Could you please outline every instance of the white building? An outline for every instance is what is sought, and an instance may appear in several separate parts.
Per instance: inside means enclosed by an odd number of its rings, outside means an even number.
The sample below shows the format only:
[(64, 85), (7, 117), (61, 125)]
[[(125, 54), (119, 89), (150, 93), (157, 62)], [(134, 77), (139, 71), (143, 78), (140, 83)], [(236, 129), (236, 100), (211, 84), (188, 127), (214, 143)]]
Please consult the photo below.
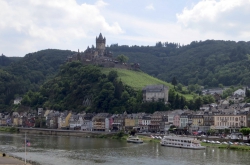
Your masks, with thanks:
[(188, 123), (188, 114), (184, 113), (180, 115), (180, 128), (182, 128), (187, 127)]
[(165, 105), (168, 101), (168, 87), (163, 85), (149, 85), (143, 88), (143, 101), (145, 102), (160, 101), (164, 101), (165, 103)]
[(240, 96), (245, 97), (245, 90), (241, 89), (236, 90), (233, 94), (235, 96)]
[(14, 100), (14, 104), (21, 104), (22, 98), (23, 97), (19, 97)]

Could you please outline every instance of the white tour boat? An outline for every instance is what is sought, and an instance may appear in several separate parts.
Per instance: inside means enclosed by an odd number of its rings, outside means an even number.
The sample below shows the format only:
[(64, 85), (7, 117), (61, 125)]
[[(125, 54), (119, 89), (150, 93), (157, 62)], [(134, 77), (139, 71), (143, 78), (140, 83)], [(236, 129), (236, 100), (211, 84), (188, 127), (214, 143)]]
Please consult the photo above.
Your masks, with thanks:
[(183, 148), (199, 150), (204, 149), (207, 147), (201, 146), (200, 142), (201, 143), (197, 138), (193, 138), (181, 136), (164, 136), (160, 143), (161, 143), (162, 146), (167, 146), (172, 147)]
[(127, 138), (127, 142), (136, 143), (143, 143), (143, 140), (141, 139), (137, 136), (130, 136)]

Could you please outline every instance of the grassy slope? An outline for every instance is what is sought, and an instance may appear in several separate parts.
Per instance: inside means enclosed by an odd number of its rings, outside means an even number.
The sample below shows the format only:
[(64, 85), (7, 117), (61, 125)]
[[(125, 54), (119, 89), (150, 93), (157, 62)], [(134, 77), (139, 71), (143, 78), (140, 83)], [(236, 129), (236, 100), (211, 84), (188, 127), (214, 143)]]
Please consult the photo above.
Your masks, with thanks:
[[(138, 90), (142, 90), (142, 88), (148, 85), (155, 84), (163, 84), (169, 87), (170, 88), (174, 88), (174, 86), (170, 83), (168, 83), (164, 81), (158, 79), (147, 74), (143, 72), (127, 70), (126, 69), (112, 68), (102, 68), (101, 70), (104, 74), (108, 74), (111, 70), (113, 70), (117, 71), (118, 75), (122, 82), (123, 82), (127, 85), (132, 87)], [(180, 94), (182, 95), (188, 100), (192, 99), (194, 97), (191, 95), (186, 95)]]
[(127, 70), (126, 69), (110, 68), (106, 68), (102, 69), (103, 73), (107, 74), (112, 70), (116, 70), (120, 79), (127, 85), (140, 90), (147, 85), (152, 84), (163, 84), (171, 88), (173, 88), (173, 85), (169, 83), (163, 81), (153, 77), (143, 72)]

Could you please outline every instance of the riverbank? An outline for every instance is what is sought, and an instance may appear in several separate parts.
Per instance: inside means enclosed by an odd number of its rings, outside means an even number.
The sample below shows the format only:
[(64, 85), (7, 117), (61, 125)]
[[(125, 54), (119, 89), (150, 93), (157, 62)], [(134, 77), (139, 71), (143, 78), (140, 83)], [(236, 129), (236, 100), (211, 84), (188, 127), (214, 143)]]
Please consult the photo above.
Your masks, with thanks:
[[(91, 137), (94, 138), (105, 138), (112, 139), (125, 140), (123, 141), (127, 140), (128, 136), (129, 138), (129, 134), (126, 134), (122, 132), (118, 132), (118, 133), (110, 135), (98, 135)], [(160, 139), (154, 139), (148, 136), (140, 135), (138, 135), (139, 138), (143, 140), (143, 142), (151, 142), (160, 143)]]
[(2, 152), (0, 152), (0, 164), (11, 165), (40, 165), (39, 164), (34, 162), (28, 161), (26, 161), (26, 164), (25, 163), (25, 161), (18, 157), (13, 156), (8, 154), (6, 154)]
[(18, 129), (15, 127), (0, 127), (0, 132), (5, 132), (14, 133), (18, 132)]
[(226, 144), (216, 144), (206, 143), (202, 142), (201, 145), (203, 146), (222, 149), (238, 150), (239, 151), (250, 151), (250, 146), (238, 145), (233, 145), (235, 144), (230, 145)]
[(145, 142), (153, 142), (160, 143), (160, 139), (154, 139), (148, 136), (139, 135), (138, 137), (140, 138)]

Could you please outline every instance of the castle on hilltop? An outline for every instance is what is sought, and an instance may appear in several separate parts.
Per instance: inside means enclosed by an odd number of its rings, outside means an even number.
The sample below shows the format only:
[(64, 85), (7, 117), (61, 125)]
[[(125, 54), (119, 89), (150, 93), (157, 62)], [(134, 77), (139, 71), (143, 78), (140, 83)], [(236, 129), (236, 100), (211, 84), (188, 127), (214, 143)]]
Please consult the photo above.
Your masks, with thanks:
[(76, 61), (80, 61), (84, 64), (92, 64), (104, 67), (113, 67), (127, 69), (131, 69), (136, 70), (140, 68), (139, 65), (139, 63), (134, 63), (136, 64), (129, 65), (126, 63), (119, 63), (115, 58), (114, 60), (112, 52), (106, 49), (106, 38), (102, 36), (101, 32), (97, 38), (96, 36), (96, 49), (93, 45), (90, 49), (89, 45), (85, 51), (80, 53), (78, 49), (78, 53), (68, 56), (67, 62)]
[(93, 48), (89, 48), (89, 45), (85, 51), (84, 50), (83, 56), (83, 60), (92, 61), (98, 60), (99, 59), (112, 58), (113, 55), (112, 54), (110, 51), (106, 50), (106, 40), (105, 36), (104, 39), (102, 35), (100, 32), (99, 37), (96, 37), (96, 48), (92, 47)]

